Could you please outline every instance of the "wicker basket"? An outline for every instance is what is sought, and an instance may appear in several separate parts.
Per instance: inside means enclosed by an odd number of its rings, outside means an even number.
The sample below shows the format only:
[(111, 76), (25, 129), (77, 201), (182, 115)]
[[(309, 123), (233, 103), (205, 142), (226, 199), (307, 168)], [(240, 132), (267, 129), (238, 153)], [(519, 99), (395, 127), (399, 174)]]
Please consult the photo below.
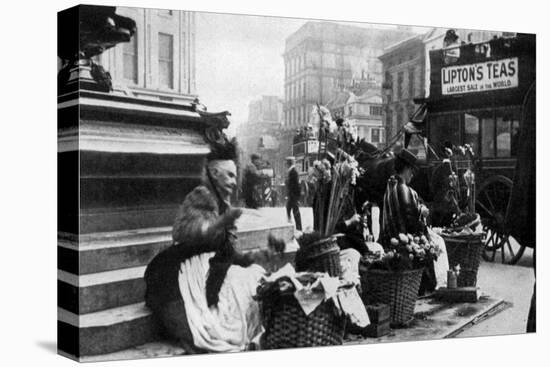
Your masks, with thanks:
[(459, 264), (460, 266), (460, 270), (457, 282), (458, 287), (472, 287), (477, 285), (477, 276), (479, 265), (481, 260), (484, 247), (484, 241), (485, 234), (475, 234), (468, 236), (443, 236), (446, 246), (450, 269)]
[(413, 319), (415, 306), (422, 276), (424, 269), (420, 269), (401, 271), (392, 271), (373, 269), (369, 269), (362, 277), (362, 281), (364, 300), (366, 304), (380, 303), (389, 305), (390, 309), (390, 322), (393, 328), (406, 325)]
[(262, 321), (265, 331), (261, 339), (261, 349), (273, 349), (337, 345), (343, 344), (344, 331), (346, 319), (342, 315), (338, 315), (336, 307), (331, 300), (325, 301), (312, 312), (306, 316), (293, 294), (280, 294), (276, 292), (260, 300), (260, 306), (262, 317)]
[(304, 271), (317, 272), (327, 272), (330, 276), (339, 277), (342, 272), (339, 255), (340, 249), (337, 243), (337, 237), (331, 236), (301, 247), (296, 253), (295, 261), (296, 267), (296, 271), (300, 272)]

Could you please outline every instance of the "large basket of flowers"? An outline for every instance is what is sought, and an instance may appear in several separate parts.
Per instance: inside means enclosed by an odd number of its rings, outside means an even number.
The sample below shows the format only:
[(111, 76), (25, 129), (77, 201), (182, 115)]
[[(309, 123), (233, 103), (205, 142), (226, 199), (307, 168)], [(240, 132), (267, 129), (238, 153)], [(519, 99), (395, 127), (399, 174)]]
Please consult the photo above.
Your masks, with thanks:
[(388, 304), (390, 308), (390, 322), (393, 327), (398, 327), (406, 325), (413, 319), (415, 306), (424, 269), (427, 263), (436, 259), (441, 250), (425, 236), (416, 236), (400, 234), (398, 238), (392, 238), (384, 248), (384, 253), (371, 254), (362, 260), (361, 280), (363, 291), (363, 301), (367, 304), (381, 303)]
[[(274, 282), (266, 283), (260, 286), (256, 297), (259, 301), (262, 320), (265, 331), (261, 339), (261, 348), (266, 349), (273, 349), (337, 345), (343, 344), (343, 340), (346, 320), (345, 315), (339, 311), (332, 299), (322, 301), (311, 313), (306, 314), (298, 302), (294, 294), (296, 289), (288, 277), (283, 277)], [(319, 274), (311, 273), (303, 273), (298, 279), (302, 283), (314, 282)], [(320, 289), (311, 289), (311, 292), (324, 292)]]

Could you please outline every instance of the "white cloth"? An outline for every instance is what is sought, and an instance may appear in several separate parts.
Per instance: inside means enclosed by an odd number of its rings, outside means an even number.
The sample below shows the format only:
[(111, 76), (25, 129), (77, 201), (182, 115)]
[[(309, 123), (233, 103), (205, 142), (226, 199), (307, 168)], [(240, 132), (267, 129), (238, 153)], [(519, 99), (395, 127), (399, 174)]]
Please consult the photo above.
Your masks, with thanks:
[(364, 304), (363, 303), (355, 287), (343, 290), (338, 293), (337, 297), (341, 308), (344, 313), (349, 316), (351, 323), (360, 327), (365, 327), (370, 324), (370, 320)]
[(255, 264), (247, 268), (234, 265), (230, 266), (220, 291), (218, 305), (208, 308), (206, 298), (206, 281), (209, 268), (209, 259), (215, 255), (211, 252), (192, 257), (181, 264), (179, 278), (179, 285), (185, 308), (188, 323), (196, 346), (203, 349), (219, 352), (235, 352), (244, 350), (251, 340), (262, 332), (258, 303), (252, 298), (255, 294), (259, 281), (265, 272), (263, 268)]
[(447, 286), (447, 272), (449, 269), (448, 257), (445, 243), (443, 238), (435, 232), (432, 229), (428, 228), (428, 233), (432, 242), (439, 247), (440, 251), (438, 258), (434, 262), (434, 271), (436, 279), (436, 289)]
[[(370, 321), (364, 305), (355, 287), (349, 289), (341, 290), (337, 295), (339, 305), (344, 313), (349, 316), (352, 323), (360, 327), (365, 327), (369, 325)], [(342, 270), (342, 279), (357, 285), (360, 284), (359, 263), (361, 256), (357, 250), (350, 248), (348, 249), (340, 250), (340, 262)]]
[(359, 268), (358, 267), (361, 256), (359, 252), (355, 249), (349, 248), (340, 251), (340, 261), (342, 272), (341, 278), (347, 281), (351, 282), (355, 284), (359, 284), (360, 282)]

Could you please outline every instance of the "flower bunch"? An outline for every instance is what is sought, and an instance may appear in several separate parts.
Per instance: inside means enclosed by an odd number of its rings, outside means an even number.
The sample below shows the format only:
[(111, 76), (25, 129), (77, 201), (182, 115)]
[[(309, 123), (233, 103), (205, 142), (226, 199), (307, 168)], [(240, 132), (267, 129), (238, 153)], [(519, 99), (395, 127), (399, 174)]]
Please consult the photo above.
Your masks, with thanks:
[(416, 269), (424, 267), (432, 261), (436, 260), (442, 251), (435, 243), (431, 241), (424, 235), (416, 235), (400, 233), (397, 238), (391, 238), (384, 248), (384, 253), (376, 256), (369, 256), (365, 261), (370, 263), (368, 267), (379, 269), (397, 271)]
[(341, 217), (346, 200), (350, 194), (350, 187), (355, 185), (359, 175), (358, 164), (354, 157), (348, 154), (341, 149), (337, 149), (336, 162), (333, 167), (329, 195), (328, 212), (321, 227), (323, 235), (333, 235), (336, 224)]

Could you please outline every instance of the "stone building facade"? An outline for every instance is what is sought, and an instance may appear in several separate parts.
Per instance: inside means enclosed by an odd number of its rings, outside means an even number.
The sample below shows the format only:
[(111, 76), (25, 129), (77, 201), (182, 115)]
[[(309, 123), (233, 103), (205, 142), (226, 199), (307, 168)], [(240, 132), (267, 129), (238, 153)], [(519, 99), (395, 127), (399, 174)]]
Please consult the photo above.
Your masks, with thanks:
[(190, 102), (196, 98), (195, 37), (196, 30), (195, 13), (186, 11), (172, 10), (117, 7), (117, 14), (132, 18), (137, 23), (137, 31), (129, 43), (121, 43), (100, 55), (96, 60), (109, 71), (113, 80), (113, 87), (116, 92), (135, 97), (175, 102)]
[(359, 138), (380, 146), (385, 142), (385, 128), (382, 117), (382, 98), (380, 95), (380, 89), (352, 90), (345, 90), (337, 94), (335, 98), (326, 105), (335, 117), (340, 117), (346, 119), (356, 126)]
[(382, 80), (382, 65), (378, 58), (382, 53), (384, 48), (411, 35), (408, 30), (398, 29), (386, 29), (364, 28), (328, 22), (307, 22), (298, 30), (286, 39), (285, 51), (283, 55), (285, 66), (284, 121), (283, 128), (288, 132), (293, 132), (298, 128), (307, 124), (311, 110), (317, 104), (326, 104), (334, 98), (336, 94), (346, 86), (352, 85), (355, 80), (363, 80), (373, 85), (380, 85)]
[(280, 135), (283, 118), (283, 103), (280, 97), (276, 96), (262, 96), (261, 98), (253, 101), (249, 105), (249, 110), (247, 122), (238, 126), (236, 135), (238, 138), (240, 146), (240, 161), (243, 166), (247, 164), (250, 160), (250, 156), (253, 152), (259, 154), (265, 162), (269, 162), (278, 178), (284, 171), (284, 155), (280, 154)]
[(383, 109), (383, 116), (387, 137), (389, 139), (398, 133), (403, 125), (406, 123), (417, 107), (414, 102), (414, 98), (423, 97), (425, 94), (425, 79), (424, 75), (425, 71), (425, 55), (424, 50), (423, 35), (416, 35), (386, 49), (384, 53), (380, 57), (383, 66), (384, 80), (382, 87)]

